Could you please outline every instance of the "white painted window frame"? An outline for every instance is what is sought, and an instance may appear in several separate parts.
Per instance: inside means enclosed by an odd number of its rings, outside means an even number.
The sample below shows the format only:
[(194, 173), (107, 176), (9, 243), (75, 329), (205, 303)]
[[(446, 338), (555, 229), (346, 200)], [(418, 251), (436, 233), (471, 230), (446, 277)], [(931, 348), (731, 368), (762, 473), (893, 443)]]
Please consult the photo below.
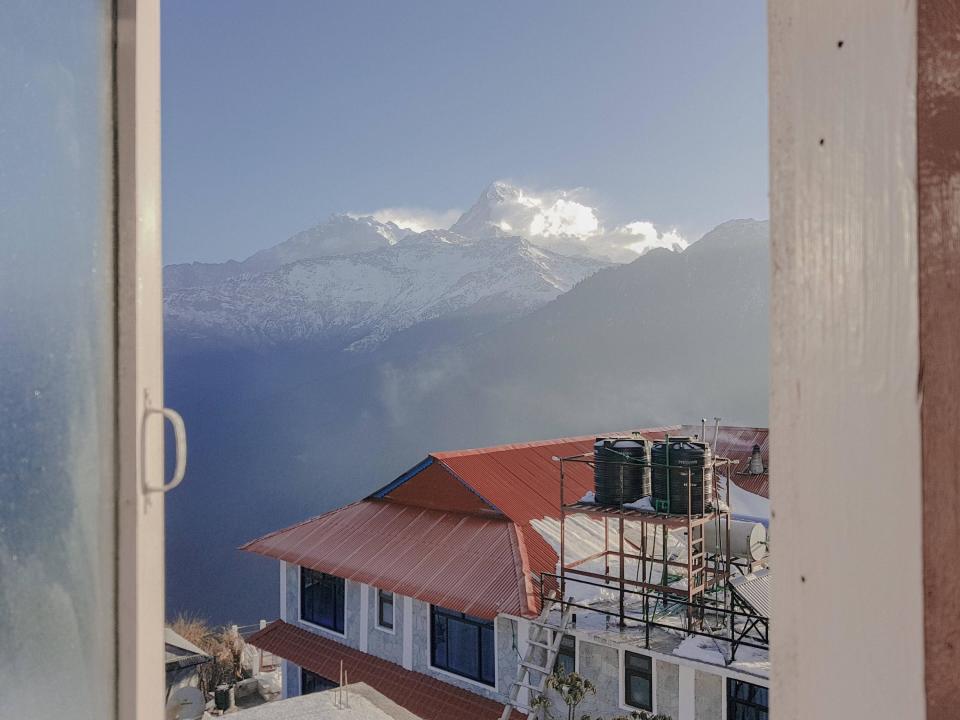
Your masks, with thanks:
[(163, 424), (157, 418), (145, 423), (147, 407), (163, 408), (163, 393), (160, 105), (160, 0), (115, 0), (115, 90), (117, 294), (117, 366), (116, 391), (117, 413), (117, 614), (116, 631), (117, 665), (116, 690), (118, 719), (162, 720), (165, 713), (164, 598), (164, 493), (146, 489), (164, 484)]
[[(373, 612), (374, 612), (374, 626), (377, 630), (387, 634), (396, 635), (397, 617), (398, 606), (397, 601), (399, 596), (395, 593), (372, 587), (375, 592)], [(380, 620), (380, 593), (389, 593), (393, 599), (393, 628), (381, 625)]]
[(301, 625), (341, 639), (347, 639), (347, 623), (346, 610), (349, 580), (343, 578), (344, 584), (344, 632), (340, 633), (332, 629), (321, 626), (306, 620), (302, 616), (302, 596), (301, 598), (303, 583), (302, 576), (304, 567), (298, 565), (297, 604), (297, 622)]

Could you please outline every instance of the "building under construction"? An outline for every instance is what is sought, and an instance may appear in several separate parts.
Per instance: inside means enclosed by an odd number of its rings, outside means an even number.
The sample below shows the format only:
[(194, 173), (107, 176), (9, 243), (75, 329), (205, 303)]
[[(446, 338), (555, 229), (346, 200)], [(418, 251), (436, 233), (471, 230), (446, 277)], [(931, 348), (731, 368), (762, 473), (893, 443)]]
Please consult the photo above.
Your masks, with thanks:
[(417, 717), (427, 720), (543, 717), (542, 702), (554, 703), (553, 715), (566, 714), (558, 695), (546, 687), (549, 675), (575, 671), (592, 682), (597, 692), (585, 697), (577, 713), (611, 718), (640, 710), (682, 720), (767, 720), (770, 663), (767, 647), (769, 569), (766, 564), (769, 474), (766, 429), (700, 424), (433, 453), (364, 499), (251, 541), (243, 549), (280, 561), (280, 618), (250, 638), (250, 643), (283, 659), (284, 696), (294, 696), (336, 685), (342, 674), (369, 685)]

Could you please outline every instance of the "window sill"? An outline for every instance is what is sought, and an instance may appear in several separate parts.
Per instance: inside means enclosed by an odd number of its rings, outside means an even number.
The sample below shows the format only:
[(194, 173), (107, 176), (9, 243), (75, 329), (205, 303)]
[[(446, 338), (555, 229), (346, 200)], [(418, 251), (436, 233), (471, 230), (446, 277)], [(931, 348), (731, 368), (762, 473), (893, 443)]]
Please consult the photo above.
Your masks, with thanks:
[(493, 692), (497, 692), (496, 679), (493, 684), (488, 684), (484, 682), (460, 675), (454, 672), (428, 664), (428, 667), (431, 672), (450, 678)]
[(333, 629), (313, 623), (302, 618), (298, 618), (298, 623), (310, 629), (318, 630), (324, 633), (332, 635), (336, 637), (346, 639), (346, 632), (339, 632)]

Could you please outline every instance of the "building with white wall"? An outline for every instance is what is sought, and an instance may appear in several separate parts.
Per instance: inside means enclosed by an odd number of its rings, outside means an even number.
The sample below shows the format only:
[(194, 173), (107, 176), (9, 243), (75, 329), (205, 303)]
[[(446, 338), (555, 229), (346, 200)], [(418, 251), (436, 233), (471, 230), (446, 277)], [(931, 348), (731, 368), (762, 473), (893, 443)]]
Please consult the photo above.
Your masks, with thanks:
[[(521, 663), (559, 665), (591, 679), (598, 689), (577, 711), (609, 718), (636, 710), (665, 714), (676, 720), (766, 720), (770, 664), (765, 643), (749, 642), (733, 650), (729, 637), (711, 630), (709, 619), (698, 625), (701, 635), (688, 633), (672, 600), (642, 622), (608, 612), (617, 595), (607, 587), (592, 590), (582, 582), (566, 581), (565, 595), (576, 602), (561, 625), (562, 604), (544, 609), (544, 600), (559, 578), (557, 531), (561, 522), (558, 457), (592, 453), (593, 436), (434, 454), (366, 499), (250, 542), (243, 549), (280, 560), (281, 617), (250, 640), (284, 659), (284, 696), (296, 696), (346, 682), (366, 682), (401, 706), (427, 720), (456, 717), (498, 717), (514, 698), (514, 717), (523, 717), (542, 675), (532, 671), (523, 679)], [(726, 427), (717, 435), (717, 451), (732, 460), (735, 497), (749, 498), (751, 518), (766, 506), (766, 430)], [(586, 553), (605, 536), (605, 524), (580, 514), (567, 532), (567, 545)], [(592, 488), (592, 470), (585, 465), (565, 472), (567, 489), (579, 498)], [(562, 630), (553, 653), (537, 650), (537, 638), (555, 638), (551, 630), (538, 630), (541, 621)], [(759, 444), (764, 472), (748, 473), (752, 449)], [(643, 431), (649, 438), (691, 431), (678, 427)], [(682, 548), (683, 538), (670, 533), (670, 549)], [(515, 686), (519, 677), (534, 688)]]

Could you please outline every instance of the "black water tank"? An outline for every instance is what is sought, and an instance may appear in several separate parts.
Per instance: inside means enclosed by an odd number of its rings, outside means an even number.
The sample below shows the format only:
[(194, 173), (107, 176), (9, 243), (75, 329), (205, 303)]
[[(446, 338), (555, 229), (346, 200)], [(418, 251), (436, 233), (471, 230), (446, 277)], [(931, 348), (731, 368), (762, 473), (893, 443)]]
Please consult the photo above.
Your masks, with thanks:
[(632, 502), (651, 494), (650, 454), (650, 442), (642, 438), (620, 438), (597, 438), (594, 447), (595, 494), (597, 504), (612, 505)]
[(711, 449), (708, 443), (686, 437), (670, 437), (668, 442), (664, 440), (654, 442), (651, 450), (652, 472), (652, 501), (655, 509), (664, 510), (672, 514), (688, 514), (688, 478), (690, 487), (690, 514), (699, 515), (705, 513), (705, 507), (712, 506), (713, 480), (713, 462)]

